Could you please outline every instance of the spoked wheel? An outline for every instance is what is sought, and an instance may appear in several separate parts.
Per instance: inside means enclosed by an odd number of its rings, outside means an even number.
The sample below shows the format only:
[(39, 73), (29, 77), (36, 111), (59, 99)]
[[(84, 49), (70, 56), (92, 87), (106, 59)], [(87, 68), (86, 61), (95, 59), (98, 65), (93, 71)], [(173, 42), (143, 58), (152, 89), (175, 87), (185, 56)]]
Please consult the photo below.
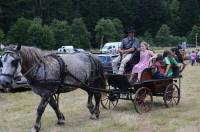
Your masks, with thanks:
[(140, 88), (136, 91), (134, 100), (133, 101), (136, 111), (137, 112), (141, 114), (144, 113), (149, 112), (151, 110), (153, 103), (153, 97), (150, 89), (146, 87), (142, 87)]
[(180, 90), (176, 84), (169, 84), (166, 88), (164, 94), (164, 98), (163, 96), (164, 102), (166, 107), (173, 107), (174, 105), (178, 105), (180, 100)]
[(119, 94), (113, 93), (104, 93), (102, 94), (101, 103), (102, 107), (106, 109), (113, 109), (117, 106), (119, 97)]

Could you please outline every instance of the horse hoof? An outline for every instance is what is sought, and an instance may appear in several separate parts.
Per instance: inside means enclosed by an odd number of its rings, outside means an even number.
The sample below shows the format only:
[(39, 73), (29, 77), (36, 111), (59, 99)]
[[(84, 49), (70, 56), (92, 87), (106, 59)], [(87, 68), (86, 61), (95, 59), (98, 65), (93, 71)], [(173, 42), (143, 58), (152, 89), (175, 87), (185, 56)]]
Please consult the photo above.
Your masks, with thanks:
[(92, 114), (90, 118), (90, 119), (95, 120), (97, 120), (98, 119), (95, 114)]
[(61, 119), (60, 118), (57, 122), (57, 125), (64, 125), (65, 124), (65, 120)]
[(33, 127), (31, 130), (31, 132), (39, 132), (41, 130), (38, 128)]

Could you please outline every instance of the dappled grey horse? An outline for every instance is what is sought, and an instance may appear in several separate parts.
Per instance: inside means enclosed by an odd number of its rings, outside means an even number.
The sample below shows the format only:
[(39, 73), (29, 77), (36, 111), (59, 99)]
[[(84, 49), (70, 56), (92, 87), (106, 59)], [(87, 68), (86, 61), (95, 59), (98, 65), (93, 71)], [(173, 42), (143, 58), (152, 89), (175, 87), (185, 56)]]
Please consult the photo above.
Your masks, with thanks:
[[(84, 53), (60, 54), (51, 54), (47, 55), (39, 49), (34, 47), (20, 46), (22, 45), (15, 46), (13, 45), (5, 47), (6, 46), (0, 45), (3, 50), (2, 61), (3, 66), (2, 70), (2, 74), (0, 76), (0, 82), (2, 86), (6, 87), (12, 84), (13, 77), (22, 73), (26, 77), (32, 87), (32, 90), (37, 94), (41, 96), (41, 101), (38, 107), (37, 112), (36, 120), (34, 125), (31, 131), (39, 131), (40, 127), (41, 127), (40, 123), (41, 117), (48, 103), (53, 108), (57, 116), (58, 120), (57, 124), (63, 124), (65, 119), (63, 114), (60, 111), (58, 103), (58, 98), (57, 94), (63, 92), (68, 92), (80, 88), (84, 90), (88, 93), (88, 97), (87, 106), (91, 114), (91, 119), (95, 119), (99, 118), (100, 113), (99, 108), (101, 95), (100, 91), (95, 90), (90, 88), (96, 88), (105, 89), (105, 79), (103, 74), (103, 70), (101, 64), (95, 57), (90, 54)], [(93, 95), (95, 99), (95, 107), (92, 102)]]

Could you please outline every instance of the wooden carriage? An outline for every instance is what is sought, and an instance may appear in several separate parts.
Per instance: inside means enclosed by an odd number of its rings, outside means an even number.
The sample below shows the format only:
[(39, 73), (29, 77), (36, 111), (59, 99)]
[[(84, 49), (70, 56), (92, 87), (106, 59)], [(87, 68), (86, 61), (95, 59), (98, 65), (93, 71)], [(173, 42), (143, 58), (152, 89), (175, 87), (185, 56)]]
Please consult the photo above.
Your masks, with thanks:
[(139, 113), (147, 112), (151, 110), (153, 102), (153, 96), (158, 96), (163, 97), (164, 103), (166, 107), (171, 107), (179, 104), (180, 98), (180, 91), (181, 77), (180, 75), (176, 76), (168, 77), (170, 78), (154, 79), (153, 76), (154, 68), (148, 68), (143, 71), (141, 78), (139, 82), (131, 83), (128, 81), (128, 77), (129, 76), (125, 75), (107, 74), (106, 76), (108, 81), (108, 92), (105, 93), (107, 94), (103, 94), (101, 101), (102, 106), (106, 109), (112, 109), (116, 107), (118, 103), (119, 99), (127, 100), (131, 100), (135, 106), (135, 110)]

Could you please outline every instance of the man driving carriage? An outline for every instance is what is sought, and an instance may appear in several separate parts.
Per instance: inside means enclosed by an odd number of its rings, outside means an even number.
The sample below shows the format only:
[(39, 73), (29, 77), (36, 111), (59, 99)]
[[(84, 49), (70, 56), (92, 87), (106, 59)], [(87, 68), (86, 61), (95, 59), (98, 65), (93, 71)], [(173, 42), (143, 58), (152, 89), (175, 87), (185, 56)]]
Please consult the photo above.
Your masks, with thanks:
[[(121, 54), (116, 58), (112, 61), (112, 63), (113, 73), (116, 74), (123, 74), (125, 69), (125, 67), (128, 61), (132, 58), (133, 54), (137, 49), (139, 47), (139, 43), (138, 39), (135, 36), (135, 30), (131, 28), (130, 28), (127, 33), (128, 33), (128, 36), (122, 40), (122, 43), (118, 50), (118, 52)], [(118, 63), (120, 63), (119, 70), (118, 69)]]

